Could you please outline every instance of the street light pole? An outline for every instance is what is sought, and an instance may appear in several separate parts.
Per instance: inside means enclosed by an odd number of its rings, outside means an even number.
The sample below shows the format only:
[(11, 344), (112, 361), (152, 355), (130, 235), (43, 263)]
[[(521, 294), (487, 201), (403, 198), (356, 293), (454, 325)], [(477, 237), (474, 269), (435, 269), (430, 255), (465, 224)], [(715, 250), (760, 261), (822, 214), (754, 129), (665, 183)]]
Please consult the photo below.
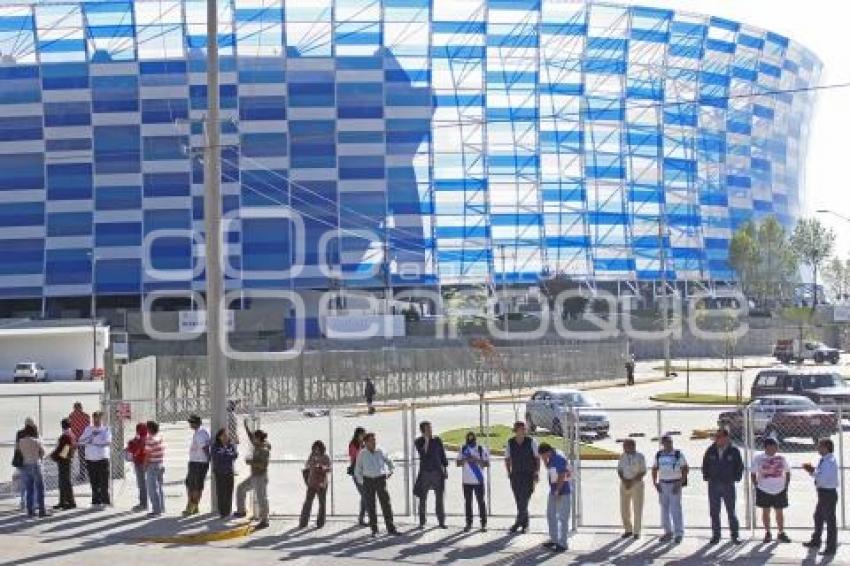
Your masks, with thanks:
[[(204, 224), (205, 228), (206, 320), (208, 379), (210, 394), (211, 430), (216, 431), (227, 426), (227, 384), (226, 363), (221, 346), (223, 310), (223, 284), (221, 244), (221, 222), (222, 208), (220, 186), (221, 171), (220, 166), (219, 72), (218, 39), (218, 1), (207, 0), (207, 114), (205, 123), (206, 143), (204, 150)], [(213, 513), (218, 511), (215, 481), (214, 476), (210, 492)]]
[(670, 337), (668, 330), (668, 321), (667, 264), (665, 243), (664, 239), (666, 223), (663, 212), (659, 211), (658, 235), (659, 239), (660, 263), (660, 274), (662, 290), (663, 293), (661, 303), (661, 317), (662, 327), (664, 334), (663, 346), (664, 364), (664, 373), (665, 377), (669, 377), (671, 373)]
[(96, 307), (96, 256), (93, 248), (90, 254), (91, 273), (90, 277), (91, 283), (91, 295), (90, 308), (92, 331), (92, 364), (89, 378), (96, 378), (98, 365), (97, 360), (97, 330)]

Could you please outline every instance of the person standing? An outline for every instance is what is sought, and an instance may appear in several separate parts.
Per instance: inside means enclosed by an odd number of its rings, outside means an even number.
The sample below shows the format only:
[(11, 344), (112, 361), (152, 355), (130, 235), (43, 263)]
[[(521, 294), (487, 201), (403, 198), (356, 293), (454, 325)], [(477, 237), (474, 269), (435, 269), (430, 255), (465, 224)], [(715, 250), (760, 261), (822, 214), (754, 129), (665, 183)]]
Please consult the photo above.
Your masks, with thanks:
[(619, 459), (617, 470), (620, 481), (620, 509), (624, 532), (622, 538), (630, 538), (639, 539), (642, 527), (642, 515), (645, 490), (643, 479), (647, 471), (645, 457), (640, 453), (636, 451), (636, 444), (634, 439), (628, 438), (623, 441), (623, 452)]
[(26, 482), (23, 469), (23, 458), (18, 444), (21, 439), (34, 433), (37, 429), (34, 419), (27, 417), (24, 422), (24, 427), (16, 432), (15, 441), (15, 445), (13, 453), (12, 466), (14, 470), (13, 475), (13, 482), (17, 481), (19, 493), (20, 508), (22, 511), (26, 509), (27, 493)]
[(136, 435), (128, 442), (126, 450), (129, 458), (133, 465), (137, 482), (137, 486), (139, 498), (139, 503), (131, 509), (136, 512), (147, 510), (148, 506), (147, 481), (145, 467), (145, 443), (148, 432), (147, 427), (145, 423), (137, 423), (136, 428)]
[(364, 392), (369, 416), (375, 413), (375, 409), (373, 404), (376, 393), (376, 388), (371, 378), (368, 378), (367, 377)]
[(307, 490), (300, 517), (299, 528), (307, 528), (314, 498), (318, 498), (319, 507), (317, 517), (317, 528), (321, 529), (325, 525), (326, 511), (326, 496), (328, 484), (328, 474), (331, 470), (331, 461), (326, 452), (326, 447), (322, 441), (318, 440), (312, 444), (311, 452), (306, 461), (303, 472)]
[(817, 504), (814, 516), (814, 529), (811, 539), (803, 545), (808, 548), (816, 549), (821, 546), (822, 536), (824, 525), (826, 525), (826, 545), (820, 555), (829, 557), (835, 555), (837, 551), (837, 534), (836, 507), (838, 502), (839, 468), (834, 455), (834, 442), (828, 438), (819, 439), (817, 448), (821, 457), (816, 467), (808, 463), (802, 465), (806, 472), (813, 477), (817, 493)]
[(664, 543), (673, 539), (676, 544), (680, 543), (684, 535), (684, 531), (682, 507), (682, 490), (687, 484), (688, 473), (689, 469), (684, 455), (679, 449), (674, 449), (671, 435), (664, 435), (661, 440), (662, 449), (656, 453), (652, 474), (653, 482), (660, 499), (662, 525), (665, 533), (659, 540)]
[(76, 440), (71, 430), (70, 420), (67, 418), (61, 420), (62, 433), (59, 438), (56, 445), (50, 455), (50, 458), (57, 464), (58, 477), (59, 499), (59, 503), (52, 508), (56, 510), (67, 510), (76, 508), (71, 477), (71, 463), (74, 457)]
[(634, 353), (628, 355), (629, 356), (625, 364), (626, 374), (626, 382), (627, 386), (633, 386), (635, 383), (635, 366), (636, 366)]
[(554, 449), (547, 443), (541, 443), (538, 450), (539, 455), (547, 469), (550, 488), (547, 506), (547, 518), (550, 540), (543, 545), (556, 553), (566, 552), (569, 526), (570, 500), (570, 487), (571, 472), (566, 457)]
[(720, 518), (721, 504), (726, 508), (732, 544), (740, 544), (739, 535), (739, 523), (736, 513), (736, 483), (741, 481), (744, 471), (744, 463), (739, 449), (730, 442), (729, 433), (724, 429), (720, 429), (716, 432), (714, 442), (705, 452), (702, 465), (703, 478), (708, 484), (708, 492), (712, 533), (709, 544), (717, 544), (721, 537), (721, 522)]
[(187, 493), (187, 505), (182, 514), (184, 517), (199, 514), (199, 505), (203, 492), (205, 482), (209, 467), (210, 451), (210, 435), (206, 428), (202, 426), (202, 419), (197, 415), (191, 415), (188, 420), (189, 425), (193, 432), (189, 453), (189, 459), (187, 475), (185, 482)]
[(259, 522), (255, 525), (255, 529), (263, 529), (269, 527), (269, 506), (267, 489), (268, 485), (268, 469), (271, 447), (267, 440), (267, 435), (262, 429), (250, 430), (247, 418), (244, 423), (247, 436), (252, 445), (252, 453), (246, 460), (250, 467), (250, 476), (241, 482), (237, 488), (236, 498), (237, 502), (237, 510), (233, 517), (241, 518), (246, 516), (246, 499), (248, 491), (253, 491), (256, 505), (259, 509)]
[(234, 463), (238, 456), (237, 448), (230, 437), (227, 429), (223, 428), (217, 432), (211, 451), (212, 472), (215, 478), (215, 484), (218, 509), (221, 518), (228, 518), (232, 509), (235, 470)]
[(444, 498), (445, 482), (448, 476), (448, 462), (442, 441), (439, 437), (433, 437), (431, 422), (423, 421), (420, 425), (421, 436), (414, 441), (420, 462), (419, 473), (415, 483), (414, 490), (419, 502), (419, 527), (424, 528), (426, 521), (427, 497), (429, 491), (433, 490), (435, 494), (435, 510), (438, 522), (439, 528), (443, 529), (447, 528), (445, 524)]
[(34, 517), (37, 506), (39, 517), (46, 517), (44, 486), (42, 470), (42, 460), (45, 454), (37, 429), (34, 425), (27, 425), (27, 432), (17, 443), (17, 448), (20, 452), (22, 465), (21, 470), (26, 489), (26, 509), (28, 517)]
[(367, 508), (365, 492), (363, 487), (355, 478), (354, 473), (357, 457), (363, 448), (366, 432), (363, 427), (356, 427), (354, 431), (353, 436), (348, 446), (349, 466), (347, 472), (351, 477), (357, 491), (360, 497), (359, 502), (358, 524), (361, 526), (366, 526), (369, 524), (365, 521)]
[(151, 505), (151, 511), (150, 516), (156, 517), (165, 512), (164, 499), (164, 466), (165, 448), (162, 437), (159, 433), (160, 428), (158, 423), (154, 421), (148, 421), (146, 425), (147, 433), (144, 446), (144, 465), (147, 491)]
[(399, 534), (395, 527), (390, 497), (386, 485), (388, 479), (392, 476), (394, 469), (394, 463), (377, 444), (375, 434), (370, 432), (364, 436), (364, 448), (358, 455), (354, 472), (356, 481), (363, 486), (366, 495), (367, 509), (372, 537), (378, 534), (376, 498), (380, 504), (388, 534), (393, 535)]
[(462, 477), (466, 525), (464, 531), (468, 532), (472, 529), (473, 517), (472, 499), (474, 495), (477, 502), (482, 533), (486, 531), (487, 515), (484, 493), (485, 487), (485, 481), (484, 470), (489, 467), (489, 453), (486, 448), (478, 445), (476, 435), (471, 430), (466, 436), (464, 444), (457, 456), (457, 466), (462, 467)]
[(83, 406), (81, 402), (74, 402), (72, 411), (69, 415), (69, 419), (71, 424), (71, 430), (78, 442), (77, 457), (78, 467), (76, 479), (80, 482), (88, 481), (88, 471), (86, 465), (85, 450), (85, 446), (79, 443), (85, 429), (91, 425), (91, 420), (89, 415), (83, 410)]
[(752, 462), (751, 471), (751, 480), (756, 490), (756, 506), (762, 510), (762, 520), (765, 532), (763, 542), (768, 543), (772, 541), (770, 521), (770, 509), (775, 511), (778, 532), (777, 541), (784, 543), (789, 543), (790, 539), (784, 531), (784, 509), (788, 507), (788, 499), (787, 492), (791, 477), (790, 466), (786, 458), (778, 452), (778, 443), (773, 437), (767, 437), (763, 439), (764, 452), (755, 455)]
[(514, 523), (510, 528), (510, 533), (516, 533), (519, 529), (523, 534), (527, 532), (529, 525), (528, 505), (539, 477), (540, 460), (536, 441), (526, 435), (526, 426), (524, 422), (518, 420), (513, 427), (514, 436), (509, 440), (505, 449), (505, 463), (517, 509), (517, 515)]
[(101, 509), (105, 506), (110, 504), (109, 483), (109, 454), (112, 441), (112, 435), (110, 429), (102, 424), (102, 413), (98, 411), (92, 414), (92, 424), (86, 427), (78, 441), (78, 445), (83, 446), (85, 451), (86, 466), (92, 491), (92, 506), (97, 509)]

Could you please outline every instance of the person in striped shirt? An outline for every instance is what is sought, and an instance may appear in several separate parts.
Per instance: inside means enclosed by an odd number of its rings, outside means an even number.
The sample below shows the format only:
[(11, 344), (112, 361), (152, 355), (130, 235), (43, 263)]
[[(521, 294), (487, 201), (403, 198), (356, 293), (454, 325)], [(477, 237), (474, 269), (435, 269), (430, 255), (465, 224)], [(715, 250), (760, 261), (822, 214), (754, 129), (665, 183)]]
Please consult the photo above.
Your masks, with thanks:
[(146, 425), (148, 433), (145, 439), (144, 459), (145, 463), (145, 473), (147, 485), (147, 491), (152, 509), (148, 516), (159, 516), (165, 511), (164, 506), (163, 480), (164, 474), (164, 457), (165, 449), (162, 438), (159, 432), (160, 428), (158, 423), (154, 421), (148, 421)]

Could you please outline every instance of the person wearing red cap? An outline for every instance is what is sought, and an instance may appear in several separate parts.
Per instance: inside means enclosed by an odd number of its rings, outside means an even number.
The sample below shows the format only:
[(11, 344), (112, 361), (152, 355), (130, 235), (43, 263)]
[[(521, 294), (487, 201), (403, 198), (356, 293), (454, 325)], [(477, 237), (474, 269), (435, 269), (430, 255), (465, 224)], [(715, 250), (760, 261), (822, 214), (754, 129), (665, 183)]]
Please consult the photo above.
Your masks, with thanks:
[(146, 423), (138, 423), (136, 426), (136, 435), (128, 442), (126, 450), (127, 454), (127, 460), (133, 464), (136, 477), (139, 496), (139, 504), (131, 509), (136, 513), (147, 509), (148, 497), (147, 493), (145, 469), (145, 441), (148, 434)]

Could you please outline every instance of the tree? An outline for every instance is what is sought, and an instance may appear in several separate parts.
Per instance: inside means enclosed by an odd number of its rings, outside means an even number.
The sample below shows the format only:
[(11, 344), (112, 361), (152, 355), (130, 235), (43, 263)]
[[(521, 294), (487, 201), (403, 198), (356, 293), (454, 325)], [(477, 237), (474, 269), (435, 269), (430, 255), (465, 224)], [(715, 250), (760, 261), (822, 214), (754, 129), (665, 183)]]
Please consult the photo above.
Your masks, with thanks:
[(742, 290), (745, 294), (749, 294), (750, 288), (758, 260), (758, 252), (755, 240), (756, 238), (756, 230), (755, 225), (752, 221), (747, 221), (734, 233), (730, 242), (729, 253), (729, 262), (734, 271), (736, 272), (741, 283)]
[(850, 258), (843, 261), (835, 257), (823, 266), (823, 279), (829, 287), (833, 296), (836, 301), (844, 301), (850, 299)]
[(835, 235), (833, 230), (825, 226), (818, 220), (814, 218), (800, 220), (796, 226), (790, 240), (792, 249), (800, 261), (809, 266), (812, 270), (813, 285), (812, 290), (812, 311), (815, 310), (818, 300), (817, 293), (818, 273), (822, 265), (833, 254)]

